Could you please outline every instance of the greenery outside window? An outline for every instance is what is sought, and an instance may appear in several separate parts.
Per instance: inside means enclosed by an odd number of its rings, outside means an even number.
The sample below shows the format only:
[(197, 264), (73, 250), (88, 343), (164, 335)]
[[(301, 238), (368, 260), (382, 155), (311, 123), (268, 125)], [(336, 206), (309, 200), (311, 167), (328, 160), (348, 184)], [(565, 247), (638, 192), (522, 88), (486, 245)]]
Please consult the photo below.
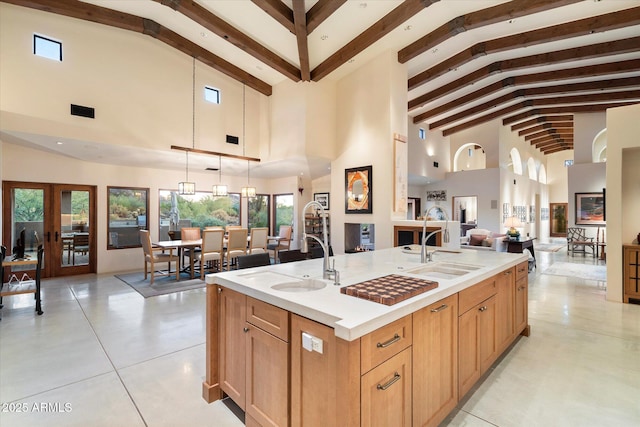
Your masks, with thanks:
[(274, 225), (273, 230), (274, 236), (278, 234), (281, 225), (293, 225), (293, 215), (294, 199), (293, 194), (280, 194), (274, 195)]
[(258, 194), (256, 196), (248, 199), (248, 225), (249, 229), (256, 227), (269, 227), (269, 211), (270, 195)]
[(108, 207), (108, 232), (107, 249), (119, 249), (136, 247), (140, 247), (139, 230), (148, 230), (148, 226), (149, 188), (123, 187), (107, 187)]
[(213, 196), (211, 192), (197, 192), (193, 195), (179, 195), (176, 190), (159, 190), (159, 240), (169, 240), (168, 231), (177, 231), (184, 227), (197, 227), (202, 228), (210, 226), (240, 225), (241, 212), (240, 205), (240, 193), (230, 193), (226, 196)]

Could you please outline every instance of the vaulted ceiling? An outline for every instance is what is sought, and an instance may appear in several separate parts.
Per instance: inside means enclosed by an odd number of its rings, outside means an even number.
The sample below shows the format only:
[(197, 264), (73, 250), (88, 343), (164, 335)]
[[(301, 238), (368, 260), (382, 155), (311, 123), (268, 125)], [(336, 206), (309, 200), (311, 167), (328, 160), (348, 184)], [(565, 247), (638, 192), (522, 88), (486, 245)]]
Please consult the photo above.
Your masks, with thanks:
[(602, 111), (608, 107), (640, 102), (640, 3), (636, 0), (244, 0), (0, 0), (5, 2), (100, 23), (146, 34), (183, 52), (266, 95), (271, 95), (272, 86), (286, 79), (294, 81), (319, 81), (326, 78), (339, 79), (386, 50), (397, 52), (398, 61), (407, 65), (408, 113), (415, 124), (448, 135), (497, 118), (545, 154), (573, 148), (573, 113)]

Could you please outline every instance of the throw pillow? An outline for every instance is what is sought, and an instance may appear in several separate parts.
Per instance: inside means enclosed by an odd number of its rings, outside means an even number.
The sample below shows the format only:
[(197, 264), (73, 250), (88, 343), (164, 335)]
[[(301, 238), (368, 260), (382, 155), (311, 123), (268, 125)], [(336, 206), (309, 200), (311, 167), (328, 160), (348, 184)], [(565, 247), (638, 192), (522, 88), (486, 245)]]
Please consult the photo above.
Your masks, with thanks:
[(487, 236), (486, 235), (478, 234), (471, 234), (470, 237), (469, 245), (472, 246), (481, 246), (483, 241)]
[(482, 245), (488, 247), (492, 247), (493, 243), (494, 243), (494, 239), (490, 237), (488, 237), (482, 241)]

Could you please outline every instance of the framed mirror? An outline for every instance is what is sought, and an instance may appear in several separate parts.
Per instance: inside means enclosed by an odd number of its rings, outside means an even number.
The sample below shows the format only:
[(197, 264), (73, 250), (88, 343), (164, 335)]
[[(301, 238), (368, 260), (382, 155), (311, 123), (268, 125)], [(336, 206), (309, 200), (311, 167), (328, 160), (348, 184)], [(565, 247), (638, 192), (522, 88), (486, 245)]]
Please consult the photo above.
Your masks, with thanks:
[(372, 166), (366, 166), (364, 167), (345, 169), (345, 213), (349, 214), (358, 213), (372, 213)]
[(148, 230), (149, 188), (125, 187), (113, 187), (109, 186), (107, 189), (108, 220), (107, 249), (120, 249), (138, 247), (142, 246), (139, 239), (139, 230)]

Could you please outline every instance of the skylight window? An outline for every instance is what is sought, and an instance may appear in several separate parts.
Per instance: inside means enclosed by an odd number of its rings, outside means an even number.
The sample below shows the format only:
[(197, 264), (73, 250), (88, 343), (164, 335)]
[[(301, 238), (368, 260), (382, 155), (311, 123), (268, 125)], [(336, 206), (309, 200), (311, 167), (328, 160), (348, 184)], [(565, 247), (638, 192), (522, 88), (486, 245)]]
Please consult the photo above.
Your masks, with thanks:
[(216, 104), (220, 104), (220, 93), (219, 89), (213, 88), (214, 87), (205, 86), (205, 100), (212, 103)]
[(33, 53), (36, 55), (50, 59), (58, 61), (62, 61), (62, 43), (39, 35), (34, 34)]

